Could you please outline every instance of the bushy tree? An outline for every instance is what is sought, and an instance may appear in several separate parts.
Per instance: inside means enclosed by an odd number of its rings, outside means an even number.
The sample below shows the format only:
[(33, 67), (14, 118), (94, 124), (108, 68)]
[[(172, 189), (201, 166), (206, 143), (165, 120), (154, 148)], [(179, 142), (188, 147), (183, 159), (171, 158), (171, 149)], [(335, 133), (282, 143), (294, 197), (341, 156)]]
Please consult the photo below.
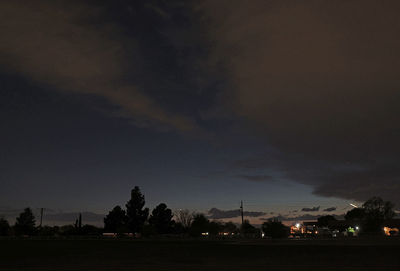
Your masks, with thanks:
[(358, 219), (359, 220), (364, 219), (365, 215), (364, 210), (363, 208), (352, 208), (354, 209), (349, 210), (344, 217), (347, 220), (354, 220)]
[(200, 228), (203, 232), (206, 232), (209, 221), (207, 217), (202, 213), (198, 213), (193, 216), (193, 220), (191, 224), (191, 227), (196, 227)]
[(209, 234), (213, 234), (214, 235), (218, 234), (222, 229), (223, 231), (223, 226), (224, 226), (222, 221), (217, 220), (213, 220), (208, 223), (207, 227)]
[(125, 210), (124, 210), (119, 206), (115, 206), (112, 211), (110, 211), (108, 215), (104, 218), (104, 231), (107, 232), (117, 233), (118, 228), (122, 227), (122, 226), (126, 225), (127, 218)]
[(76, 234), (75, 233), (75, 226), (73, 225), (64, 225), (60, 227), (59, 230), (60, 235), (64, 236), (68, 236)]
[(0, 220), (0, 236), (8, 236), (10, 231), (10, 226), (7, 220), (3, 217), (1, 217)]
[(232, 221), (228, 221), (230, 222), (226, 222), (224, 225), (224, 228), (226, 232), (232, 233), (236, 233), (237, 231), (237, 227)]
[(52, 226), (41, 226), (39, 230), (38, 235), (43, 236), (54, 236), (58, 234), (59, 232), (60, 227), (56, 226), (50, 227)]
[(145, 202), (145, 198), (142, 194), (138, 186), (134, 186), (136, 187), (131, 191), (131, 199), (127, 202), (126, 207), (127, 221), (127, 225), (130, 232), (134, 233), (140, 233), (144, 225), (147, 220), (149, 213), (149, 208), (144, 208)]
[(247, 219), (245, 219), (242, 224), (240, 229), (243, 234), (248, 233), (253, 233), (255, 228), (255, 227), (251, 225), (249, 220)]
[(25, 209), (24, 208), (24, 212), (20, 213), (19, 217), (16, 218), (15, 227), (14, 225), (15, 229), (16, 235), (36, 235), (35, 218), (32, 211), (29, 207)]
[(273, 239), (278, 238), (282, 238), (287, 237), (288, 233), (287, 227), (280, 221), (276, 219), (272, 220), (273, 219), (268, 219), (268, 221), (264, 222), (262, 225), (262, 230), (266, 236), (268, 236), (272, 238)]
[(86, 224), (82, 226), (81, 230), (81, 234), (84, 235), (98, 235), (102, 234), (103, 230), (103, 228), (97, 227), (93, 225), (87, 224)]
[(196, 213), (198, 214), (194, 214), (192, 223), (191, 224), (189, 231), (189, 234), (193, 237), (197, 237), (201, 236), (202, 233), (207, 232), (207, 228), (209, 223), (209, 221), (206, 216), (202, 213)]
[(149, 224), (154, 226), (156, 230), (159, 234), (166, 234), (171, 233), (172, 228), (174, 221), (172, 220), (173, 216), (171, 209), (167, 208), (167, 204), (161, 203), (153, 209), (152, 213), (150, 216), (149, 220)]
[(192, 221), (193, 221), (194, 215), (190, 210), (186, 209), (181, 209), (174, 214), (176, 223), (177, 223), (181, 224), (185, 232), (187, 232), (187, 231), (191, 225)]
[(364, 216), (367, 221), (366, 229), (370, 231), (381, 231), (381, 226), (382, 222), (386, 219), (392, 219), (395, 215), (394, 208), (395, 204), (389, 201), (383, 201), (381, 197), (372, 197), (363, 204), (362, 207), (364, 214)]
[(389, 201), (383, 201), (381, 197), (372, 197), (363, 204), (362, 207), (364, 211), (365, 216), (367, 220), (378, 220), (391, 219), (396, 215), (394, 209), (395, 204)]

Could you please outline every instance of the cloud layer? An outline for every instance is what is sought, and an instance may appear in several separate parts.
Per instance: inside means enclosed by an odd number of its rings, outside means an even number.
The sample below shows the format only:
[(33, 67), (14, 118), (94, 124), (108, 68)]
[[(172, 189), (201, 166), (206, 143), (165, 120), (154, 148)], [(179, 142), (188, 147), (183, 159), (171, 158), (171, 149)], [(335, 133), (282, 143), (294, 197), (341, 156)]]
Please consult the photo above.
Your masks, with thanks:
[[(400, 182), (400, 27), (398, 20), (400, 5), (397, 0), (388, 0), (383, 3), (371, 0), (307, 1), (288, 0), (280, 1), (232, 1), (228, 0), (172, 1), (136, 1), (129, 3), (114, 1), (57, 1), (45, 0), (37, 2), (4, 0), (0, 2), (0, 37), (0, 73), (15, 75), (33, 85), (59, 93), (81, 98), (96, 97), (102, 105), (94, 108), (110, 116), (124, 118), (129, 124), (161, 131), (178, 131), (180, 135), (190, 132), (198, 137), (211, 134), (212, 144), (227, 146), (211, 154), (219, 164), (212, 171), (223, 171), (227, 163), (222, 159), (233, 152), (228, 163), (237, 171), (221, 174), (228, 178), (238, 178), (259, 185), (287, 184), (291, 182), (311, 186), (315, 196), (333, 197), (363, 202), (375, 195), (399, 204)], [(235, 210), (223, 211), (217, 209), (210, 215), (234, 217)], [(257, 153), (247, 150), (255, 138), (261, 143)], [(323, 210), (327, 212), (335, 211), (332, 207)], [(188, 151), (195, 153), (199, 145)], [(175, 165), (178, 169), (187, 165)]]
[(144, 92), (140, 87), (129, 82), (128, 76), (133, 77), (137, 76), (145, 61), (141, 55), (139, 41), (132, 36), (128, 38), (119, 26), (102, 18), (103, 8), (70, 1), (44, 1), (33, 3), (26, 1), (16, 3), (12, 1), (2, 1), (0, 5), (2, 12), (0, 34), (5, 42), (0, 45), (0, 52), (3, 60), (0, 64), (2, 70), (14, 72), (28, 78), (36, 84), (43, 84), (65, 93), (94, 95), (105, 99), (118, 110), (114, 113), (120, 116), (132, 119), (133, 123), (140, 126), (151, 126), (166, 129), (173, 128), (184, 131), (189, 131), (195, 129), (195, 125), (189, 118), (174, 113), (164, 108)]
[(314, 212), (319, 211), (320, 207), (319, 205), (318, 207), (309, 208), (305, 207), (301, 209), (303, 210), (300, 211), (307, 212)]
[(201, 10), (205, 27), (209, 49), (208, 64), (218, 69), (226, 80), (225, 88), (227, 100), (221, 101), (233, 116), (242, 118), (246, 129), (265, 138), (269, 143), (286, 154), (297, 155), (305, 164), (302, 169), (290, 166), (295, 162), (286, 160), (286, 176), (291, 180), (313, 186), (315, 195), (364, 201), (375, 194), (394, 201), (400, 190), (399, 158), (400, 140), (400, 68), (400, 25), (396, 23), (400, 8), (398, 1), (387, 1), (380, 3), (373, 1), (338, 1), (334, 3), (315, 1), (234, 1), (202, 1)]

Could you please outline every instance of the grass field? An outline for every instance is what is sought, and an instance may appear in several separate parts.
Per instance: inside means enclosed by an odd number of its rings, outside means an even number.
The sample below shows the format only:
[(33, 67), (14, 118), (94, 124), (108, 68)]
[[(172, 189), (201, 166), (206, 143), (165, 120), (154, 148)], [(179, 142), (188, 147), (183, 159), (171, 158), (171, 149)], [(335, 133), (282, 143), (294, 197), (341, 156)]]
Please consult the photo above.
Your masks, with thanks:
[(146, 270), (220, 270), (307, 270), (311, 268), (317, 270), (385, 270), (400, 271), (400, 238), (382, 237), (315, 240), (281, 240), (273, 242), (269, 240), (256, 240), (248, 239), (227, 241), (151, 240), (0, 240), (0, 270), (133, 270), (137, 271)]

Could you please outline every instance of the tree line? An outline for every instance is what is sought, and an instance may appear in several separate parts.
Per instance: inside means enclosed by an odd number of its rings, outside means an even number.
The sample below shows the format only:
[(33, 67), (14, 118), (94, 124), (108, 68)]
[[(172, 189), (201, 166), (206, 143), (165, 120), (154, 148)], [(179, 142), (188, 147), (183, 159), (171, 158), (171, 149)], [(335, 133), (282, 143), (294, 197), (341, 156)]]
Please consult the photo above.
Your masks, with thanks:
[(59, 226), (43, 226), (39, 225), (37, 228), (35, 217), (32, 210), (29, 207), (24, 209), (16, 219), (15, 223), (12, 227), (7, 220), (3, 217), (0, 218), (0, 236), (37, 236), (35, 235), (44, 236), (54, 236), (58, 235), (62, 236), (79, 235), (88, 235), (101, 234), (104, 228), (102, 228), (87, 224), (83, 225), (82, 222), (82, 217), (80, 213), (75, 223), (69, 225)]
[[(122, 209), (119, 205), (115, 206), (104, 219), (104, 232), (115, 233), (120, 236), (130, 233), (147, 237), (164, 235), (169, 234), (186, 234), (196, 238), (204, 234), (209, 234), (213, 235), (224, 231), (231, 233), (239, 233), (242, 229), (237, 227), (232, 221), (224, 222), (217, 220), (210, 221), (205, 214), (193, 212), (187, 209), (182, 209), (174, 213), (169, 209), (165, 203), (161, 203), (153, 209), (151, 213), (149, 209), (145, 207), (145, 197), (141, 192), (137, 185), (131, 192), (131, 199), (125, 204), (126, 210)], [(244, 224), (247, 230), (254, 228), (247, 219)]]
[[(165, 203), (161, 203), (153, 209), (151, 214), (149, 208), (145, 208), (145, 197), (141, 192), (137, 185), (131, 191), (131, 197), (125, 206), (126, 210), (122, 209), (119, 205), (114, 207), (104, 218), (104, 228), (96, 227), (92, 225), (83, 225), (81, 213), (74, 224), (60, 227), (41, 226), (37, 227), (35, 217), (31, 209), (27, 208), (17, 217), (14, 226), (10, 226), (7, 220), (2, 217), (0, 219), (0, 236), (6, 236), (10, 235), (21, 236), (45, 235), (49, 236), (60, 235), (83, 235), (109, 233), (114, 233), (122, 237), (129, 233), (146, 237), (159, 236), (173, 234), (188, 235), (194, 237), (198, 237), (204, 234), (216, 235), (223, 232), (231, 234), (236, 234), (255, 233), (255, 227), (246, 219), (239, 228), (231, 221), (227, 222), (223, 222), (219, 220), (209, 220), (204, 213), (200, 213), (192, 212), (187, 209), (182, 209), (174, 213), (169, 209)], [(364, 203), (361, 207), (357, 207), (347, 212), (345, 216), (345, 220), (359, 219), (367, 222), (363, 231), (382, 231), (382, 222), (395, 216), (394, 203), (387, 201), (383, 201), (381, 197), (372, 197)], [(264, 234), (272, 238), (280, 238), (288, 236), (288, 228), (280, 221), (276, 219), (269, 219), (263, 223), (261, 228)], [(333, 216), (324, 216), (318, 219), (319, 222), (335, 219)]]

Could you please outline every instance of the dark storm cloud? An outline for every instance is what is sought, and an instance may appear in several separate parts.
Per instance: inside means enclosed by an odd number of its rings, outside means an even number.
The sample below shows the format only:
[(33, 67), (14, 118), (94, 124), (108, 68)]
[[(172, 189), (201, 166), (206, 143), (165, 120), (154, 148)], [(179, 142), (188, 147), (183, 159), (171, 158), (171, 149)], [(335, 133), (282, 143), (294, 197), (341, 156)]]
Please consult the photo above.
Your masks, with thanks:
[[(195, 124), (188, 118), (163, 107), (140, 86), (140, 82), (129, 82), (128, 78), (139, 78), (145, 64), (150, 59), (144, 59), (141, 47), (141, 39), (133, 35), (129, 37), (124, 33), (125, 29), (108, 18), (102, 18), (107, 12), (105, 7), (88, 5), (83, 1), (38, 1), (40, 2), (21, 1), (17, 3), (12, 1), (1, 1), (0, 6), (1, 13), (0, 20), (1, 25), (0, 34), (4, 42), (0, 45), (0, 53), (2, 57), (0, 64), (1, 70), (19, 74), (39, 85), (43, 84), (64, 93), (73, 93), (77, 95), (92, 95), (104, 98), (117, 109), (109, 114), (130, 118), (131, 122), (139, 126), (153, 126), (165, 129), (174, 128), (184, 131), (189, 131), (195, 129)], [(133, 17), (126, 7), (121, 12), (120, 17)]]
[[(381, 2), (369, 0), (309, 1), (285, 0), (247, 1), (215, 0), (183, 1), (84, 1), (16, 1), (6, 0), (0, 2), (0, 73), (18, 77), (28, 85), (84, 100), (88, 105), (127, 123), (160, 131), (183, 131), (198, 135), (210, 134), (217, 151), (222, 144), (226, 148), (216, 155), (215, 167), (202, 172), (217, 171), (223, 175), (255, 182), (294, 182), (312, 187), (315, 196), (333, 197), (363, 202), (373, 195), (399, 204), (400, 182), (400, 41), (398, 17), (400, 4), (397, 0), (389, 0)], [(227, 171), (219, 158), (232, 153), (230, 167)], [(257, 146), (257, 153), (244, 147), (252, 144)], [(23, 87), (34, 93), (35, 88)], [(178, 168), (184, 165), (173, 164)]]
[[(275, 216), (268, 218), (260, 218), (260, 220), (277, 219), (281, 221), (308, 221), (312, 220), (317, 221), (317, 219), (324, 215), (317, 215), (306, 214), (302, 215), (295, 216), (285, 215), (281, 215)], [(332, 216), (338, 220), (340, 220), (344, 219), (344, 214), (339, 215), (333, 214)]]
[(323, 210), (324, 211), (329, 212), (336, 211), (337, 207), (330, 207)]
[[(220, 101), (231, 114), (244, 120), (244, 126), (250, 131), (266, 138), (269, 143), (285, 153), (300, 155), (308, 165), (303, 168), (290, 168), (291, 161), (287, 163), (286, 178), (312, 186), (316, 195), (364, 201), (375, 194), (394, 202), (400, 192), (399, 156), (400, 142), (400, 63), (400, 24), (396, 23), (400, 12), (399, 1), (337, 1), (333, 3), (325, 1), (201, 1), (197, 8), (201, 11), (209, 49), (208, 64), (225, 79), (225, 100)], [(270, 165), (259, 160), (242, 161), (242, 166), (251, 169)]]
[(320, 207), (319, 205), (318, 207), (309, 208), (305, 207), (301, 209), (303, 210), (300, 211), (307, 212), (314, 212), (319, 211)]
[(384, 163), (377, 163), (366, 169), (361, 171), (351, 172), (338, 172), (318, 178), (319, 181), (325, 185), (317, 187), (313, 193), (317, 195), (325, 196), (329, 196), (333, 194), (340, 194), (349, 199), (354, 199), (363, 202), (375, 195), (382, 195), (387, 200), (392, 200), (396, 202), (398, 193), (400, 189), (400, 164), (389, 162), (385, 165)]
[(236, 175), (236, 177), (250, 181), (255, 182), (263, 182), (274, 183), (276, 182), (272, 176), (268, 175), (245, 175), (241, 174), (243, 175)]
[[(241, 212), (238, 208), (238, 210), (227, 210), (227, 211), (216, 209), (218, 208), (211, 208), (208, 212), (209, 218), (216, 219), (233, 218), (241, 216)], [(244, 211), (243, 214), (244, 216), (253, 217), (259, 217), (264, 215), (267, 213), (262, 212), (248, 211)]]

